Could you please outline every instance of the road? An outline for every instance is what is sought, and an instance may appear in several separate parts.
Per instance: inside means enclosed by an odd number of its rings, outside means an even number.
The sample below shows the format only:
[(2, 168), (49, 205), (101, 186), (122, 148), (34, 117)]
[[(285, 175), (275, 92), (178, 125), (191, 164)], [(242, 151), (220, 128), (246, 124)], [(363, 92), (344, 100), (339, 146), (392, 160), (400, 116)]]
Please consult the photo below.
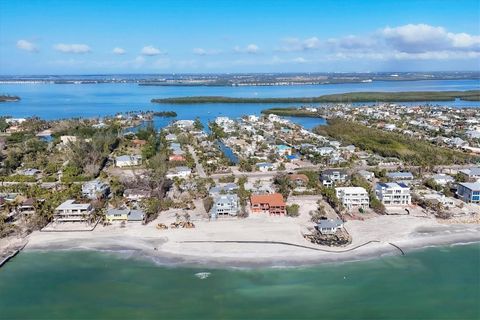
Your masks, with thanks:
[(196, 170), (198, 174), (201, 178), (207, 178), (207, 176), (201, 163), (199, 163), (198, 157), (194, 149), (191, 145), (188, 145), (188, 149), (192, 156), (195, 162), (196, 166)]

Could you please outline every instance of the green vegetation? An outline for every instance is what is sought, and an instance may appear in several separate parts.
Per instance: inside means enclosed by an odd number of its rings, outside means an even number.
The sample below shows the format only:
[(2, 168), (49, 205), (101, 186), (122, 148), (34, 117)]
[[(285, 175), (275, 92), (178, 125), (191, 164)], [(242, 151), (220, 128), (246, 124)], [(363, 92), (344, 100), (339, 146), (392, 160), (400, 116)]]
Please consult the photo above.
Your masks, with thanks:
[(20, 99), (20, 97), (16, 96), (4, 95), (0, 95), (0, 102), (10, 102), (19, 101)]
[(293, 107), (290, 107), (286, 108), (273, 108), (262, 110), (261, 113), (266, 114), (273, 114), (281, 116), (302, 117), (310, 117), (315, 118), (320, 117), (318, 113), (309, 111), (304, 109), (301, 109)]
[(353, 144), (363, 150), (371, 151), (385, 157), (395, 157), (400, 159), (409, 164), (422, 166), (439, 165), (460, 164), (471, 163), (479, 160), (478, 158), (458, 151), (436, 146), (428, 142), (414, 139), (397, 133), (387, 132), (378, 129), (370, 128), (361, 124), (336, 118), (329, 120), (327, 126), (320, 126), (315, 128), (313, 132), (323, 135), (329, 136), (348, 144)]
[(177, 115), (177, 113), (173, 111), (161, 111), (157, 112), (153, 112), (153, 116), (158, 117), (176, 117)]
[(357, 92), (337, 94), (324, 95), (316, 97), (299, 97), (295, 98), (291, 97), (281, 98), (242, 98), (218, 96), (201, 96), (181, 97), (154, 99), (150, 100), (153, 103), (180, 104), (217, 103), (326, 103), (349, 102), (373, 102), (377, 101), (390, 102), (425, 101), (450, 101), (458, 98), (463, 100), (476, 101), (480, 101), (480, 90), (471, 90), (467, 91), (421, 91), (415, 92), (411, 91), (407, 92)]
[(298, 217), (299, 215), (299, 205), (297, 204), (293, 204), (286, 207), (287, 212), (287, 216), (292, 217)]

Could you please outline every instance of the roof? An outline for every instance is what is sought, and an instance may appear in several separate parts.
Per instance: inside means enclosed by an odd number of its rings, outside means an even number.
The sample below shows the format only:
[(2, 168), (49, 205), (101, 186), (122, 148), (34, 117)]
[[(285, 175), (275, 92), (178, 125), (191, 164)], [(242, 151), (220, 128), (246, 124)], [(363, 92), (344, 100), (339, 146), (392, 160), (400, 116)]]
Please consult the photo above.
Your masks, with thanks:
[(321, 229), (329, 229), (341, 227), (343, 225), (343, 221), (342, 221), (339, 219), (330, 219), (328, 220), (321, 220), (317, 223), (317, 227)]
[(460, 185), (465, 187), (471, 190), (475, 190), (476, 191), (480, 190), (480, 182), (470, 183), (466, 182), (468, 183), (460, 183)]
[(251, 196), (250, 200), (252, 204), (263, 204), (267, 203), (271, 206), (284, 206), (286, 205), (284, 201), (283, 196), (279, 193), (272, 193), (274, 194), (253, 195)]
[(366, 189), (362, 187), (338, 187), (334, 189), (337, 191), (342, 191), (350, 193), (367, 193)]
[(128, 214), (130, 210), (128, 209), (119, 209), (111, 208), (107, 210), (106, 214), (107, 216), (122, 215), (128, 215)]
[(461, 170), (459, 171), (469, 176), (480, 176), (480, 167), (474, 167), (470, 168)]
[(141, 158), (141, 156), (139, 155), (123, 155), (121, 156), (117, 156), (115, 159), (115, 161), (125, 161), (140, 160)]
[(256, 166), (259, 167), (273, 167), (273, 164), (272, 163), (264, 162), (260, 162), (262, 163), (257, 163)]
[(329, 175), (337, 173), (343, 174), (347, 174), (346, 173), (344, 170), (338, 169), (327, 169), (322, 172), (322, 175)]
[(413, 179), (413, 174), (409, 172), (389, 172), (388, 174), (387, 172), (387, 177), (395, 179), (400, 178), (408, 178)]
[(410, 188), (404, 183), (388, 182), (390, 183), (377, 183), (377, 186), (380, 186), (384, 188)]
[(31, 198), (27, 198), (29, 199), (25, 199), (22, 203), (22, 206), (33, 206), (35, 202), (35, 199)]
[(130, 210), (129, 214), (128, 215), (128, 220), (131, 221), (141, 221), (143, 220), (145, 215), (143, 211), (141, 210), (133, 209), (135, 210)]
[(71, 199), (64, 202), (57, 207), (56, 210), (65, 210), (69, 209), (82, 210), (87, 210), (91, 207), (89, 203), (76, 203), (75, 200), (74, 200)]

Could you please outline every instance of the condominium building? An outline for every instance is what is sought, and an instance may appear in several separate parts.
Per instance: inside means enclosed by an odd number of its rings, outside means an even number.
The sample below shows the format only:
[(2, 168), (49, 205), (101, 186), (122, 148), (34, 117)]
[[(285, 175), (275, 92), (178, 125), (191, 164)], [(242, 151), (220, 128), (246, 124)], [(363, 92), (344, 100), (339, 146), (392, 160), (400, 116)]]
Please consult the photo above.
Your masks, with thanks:
[(378, 199), (385, 205), (390, 205), (394, 206), (396, 205), (401, 206), (410, 205), (411, 201), (410, 188), (406, 184), (402, 183), (398, 183), (392, 182), (394, 183), (377, 183), (376, 185), (375, 192)]
[(361, 208), (365, 209), (369, 207), (369, 196), (367, 191), (362, 187), (337, 187), (335, 189), (337, 198), (339, 199), (343, 206), (349, 210), (355, 208)]

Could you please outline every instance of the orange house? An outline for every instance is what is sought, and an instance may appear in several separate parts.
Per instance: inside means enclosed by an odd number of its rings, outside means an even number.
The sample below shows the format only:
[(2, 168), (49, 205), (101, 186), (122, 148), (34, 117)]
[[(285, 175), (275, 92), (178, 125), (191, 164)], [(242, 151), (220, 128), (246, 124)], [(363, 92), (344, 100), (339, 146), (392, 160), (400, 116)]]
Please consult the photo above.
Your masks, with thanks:
[(275, 194), (252, 195), (250, 200), (251, 202), (251, 208), (252, 212), (256, 213), (267, 212), (272, 215), (286, 215), (286, 205), (282, 195), (278, 193), (273, 193)]

